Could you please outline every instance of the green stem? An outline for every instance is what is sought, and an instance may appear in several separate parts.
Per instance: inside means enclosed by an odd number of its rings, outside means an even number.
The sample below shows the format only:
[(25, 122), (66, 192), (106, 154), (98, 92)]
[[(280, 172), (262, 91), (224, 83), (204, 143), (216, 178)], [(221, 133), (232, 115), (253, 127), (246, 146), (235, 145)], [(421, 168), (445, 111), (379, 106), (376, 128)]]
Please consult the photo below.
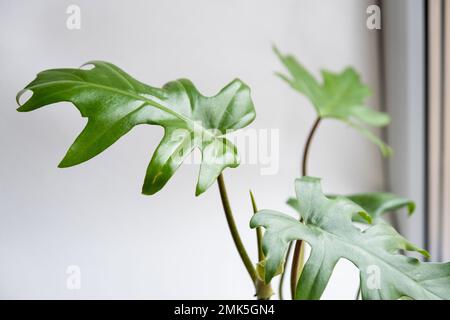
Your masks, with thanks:
[[(258, 261), (260, 262), (264, 260), (265, 259), (264, 254), (262, 248), (262, 237), (263, 237), (262, 233), (262, 229), (263, 228), (259, 227), (257, 228), (256, 229), (257, 242), (258, 254)], [(258, 211), (255, 199), (253, 194), (251, 190), (249, 191), (250, 193), (251, 200), (252, 204), (253, 212), (255, 215)]]
[(291, 272), (291, 293), (292, 299), (295, 299), (295, 295), (296, 289), (300, 274), (300, 267), (301, 254), (303, 245), (303, 241), (298, 239), (295, 243), (295, 245), (292, 263)]
[(315, 132), (316, 132), (321, 121), (321, 117), (317, 117), (310, 131), (305, 145), (304, 148), (302, 163), (302, 176), (306, 176), (307, 175), (307, 171), (308, 157), (310, 148)]
[(282, 300), (283, 300), (283, 288), (286, 271), (291, 250), (292, 250), (292, 242), (290, 242), (287, 250), (286, 257), (283, 268), (283, 272), (281, 273), (280, 280), (278, 288), (279, 299)]
[[(302, 240), (297, 240), (295, 246), (292, 264), (291, 271), (291, 292), (292, 298), (294, 298), (300, 273), (302, 267), (303, 253), (302, 255), (304, 245)], [(320, 115), (315, 121), (310, 131), (306, 142), (304, 148), (302, 163), (302, 176), (307, 176), (307, 165), (310, 146), (315, 133), (316, 132), (321, 120)]]
[[(273, 294), (273, 291), (270, 282), (267, 284), (259, 277), (257, 277), (256, 286), (256, 295), (259, 300), (269, 300)], [(259, 262), (263, 262), (265, 258), (262, 248), (262, 241), (263, 235), (261, 226), (256, 229), (257, 240), (258, 254), (258, 258)], [(258, 211), (255, 199), (253, 194), (250, 189), (250, 194), (253, 212), (255, 215)]]
[(234, 242), (240, 256), (251, 278), (255, 287), (258, 279), (257, 276), (256, 271), (250, 258), (249, 257), (240, 237), (232, 212), (227, 193), (223, 176), (221, 173), (217, 178), (221, 198), (223, 207), (228, 225)]
[(359, 298), (361, 294), (361, 283), (359, 283), (357, 293), (355, 299), (355, 300), (359, 300)]

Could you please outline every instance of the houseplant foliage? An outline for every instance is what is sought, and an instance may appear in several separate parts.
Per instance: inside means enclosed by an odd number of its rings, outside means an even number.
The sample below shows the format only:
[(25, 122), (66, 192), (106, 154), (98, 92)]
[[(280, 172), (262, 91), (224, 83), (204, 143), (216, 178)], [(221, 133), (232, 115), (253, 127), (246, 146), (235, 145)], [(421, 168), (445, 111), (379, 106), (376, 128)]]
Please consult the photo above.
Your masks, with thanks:
[[(161, 88), (152, 87), (138, 81), (113, 64), (102, 61), (94, 61), (86, 63), (95, 67), (91, 69), (54, 69), (40, 72), (35, 79), (17, 94), (18, 112), (28, 112), (58, 102), (71, 102), (89, 122), (69, 149), (59, 167), (68, 167), (79, 164), (92, 158), (106, 149), (137, 125), (146, 124), (163, 126), (165, 133), (148, 166), (142, 190), (143, 194), (151, 195), (161, 190), (187, 156), (196, 148), (201, 149), (202, 159), (196, 190), (196, 195), (203, 193), (217, 179), (224, 211), (235, 245), (255, 287), (258, 298), (267, 299), (272, 295), (272, 289), (258, 278), (254, 266), (242, 242), (235, 223), (228, 197), (222, 172), (227, 167), (236, 168), (239, 163), (236, 147), (226, 138), (226, 134), (244, 127), (255, 119), (255, 111), (248, 86), (238, 79), (234, 80), (223, 88), (217, 95), (210, 97), (202, 96), (190, 80), (184, 79), (169, 82)], [(20, 105), (20, 98), (28, 89), (33, 95), (24, 103)]]
[[(347, 68), (338, 74), (328, 71), (322, 71), (323, 82), (319, 83), (315, 78), (293, 55), (283, 54), (274, 46), (274, 52), (287, 70), (289, 75), (278, 72), (276, 74), (298, 92), (307, 97), (315, 109), (317, 117), (306, 140), (301, 165), (301, 176), (308, 176), (307, 167), (309, 150), (314, 136), (320, 124), (323, 119), (333, 119), (341, 121), (355, 128), (379, 147), (384, 156), (389, 156), (392, 152), (391, 148), (382, 141), (367, 128), (368, 126), (379, 127), (386, 126), (391, 120), (386, 113), (376, 111), (365, 105), (365, 100), (371, 93), (369, 88), (361, 82), (359, 75), (353, 68)], [(302, 268), (304, 252), (303, 244), (300, 239), (295, 245), (292, 263), (290, 284), (292, 297), (294, 297), (297, 285)], [(279, 285), (279, 295), (282, 296), (283, 274)], [(289, 246), (288, 255), (291, 250)]]
[(285, 81), (295, 90), (306, 96), (310, 100), (316, 111), (318, 119), (327, 119), (327, 118), (340, 120), (361, 132), (362, 134), (379, 147), (384, 156), (389, 156), (392, 152), (391, 148), (388, 146), (369, 130), (366, 126), (382, 127), (387, 125), (390, 121), (389, 116), (385, 113), (376, 111), (364, 104), (364, 100), (371, 95), (370, 89), (360, 81), (358, 73), (352, 68), (347, 68), (343, 71), (338, 73), (322, 70), (323, 83), (319, 83), (309, 71), (299, 63), (295, 57), (291, 55), (284, 55), (274, 46), (274, 51), (288, 71), (289, 75), (277, 72), (278, 76)]
[[(295, 241), (291, 278), (291, 290), (295, 299), (320, 299), (338, 258), (350, 259), (360, 270), (362, 299), (397, 299), (405, 296), (417, 299), (450, 298), (450, 264), (423, 263), (396, 252), (400, 250), (411, 250), (428, 257), (427, 252), (410, 243), (396, 232), (382, 217), (385, 213), (406, 207), (412, 214), (415, 203), (388, 193), (364, 193), (347, 196), (325, 196), (322, 192), (319, 179), (307, 176), (308, 154), (314, 135), (323, 119), (331, 118), (340, 120), (355, 128), (377, 145), (384, 155), (391, 155), (391, 149), (369, 130), (368, 126), (380, 127), (389, 124), (389, 116), (365, 106), (364, 101), (370, 92), (353, 69), (349, 68), (340, 73), (322, 72), (323, 82), (319, 83), (293, 56), (282, 54), (275, 48), (277, 55), (288, 70), (289, 75), (278, 74), (293, 88), (308, 97), (317, 112), (317, 118), (306, 140), (301, 166), (301, 178), (296, 180), (297, 198), (292, 198), (287, 202), (298, 211), (299, 217), (295, 218), (269, 210), (258, 211), (255, 198), (250, 191), (253, 214), (250, 227), (256, 228), (258, 261), (252, 261), (240, 237), (233, 215), (224, 180), (223, 170), (239, 166), (237, 149), (227, 138), (227, 133), (247, 127), (255, 119), (255, 111), (248, 86), (236, 78), (213, 97), (204, 97), (188, 79), (182, 79), (169, 82), (161, 88), (152, 87), (138, 81), (111, 63), (100, 61), (89, 62), (93, 69), (53, 69), (40, 72), (35, 79), (17, 94), (18, 111), (26, 112), (59, 102), (71, 102), (88, 121), (87, 125), (70, 147), (59, 166), (70, 167), (91, 159), (106, 149), (137, 125), (158, 125), (164, 127), (164, 136), (154, 152), (147, 169), (142, 189), (143, 194), (151, 195), (161, 190), (189, 154), (195, 149), (201, 149), (202, 159), (195, 195), (200, 195), (217, 181), (224, 212), (231, 235), (240, 257), (250, 277), (258, 299), (270, 299), (273, 294), (271, 281), (278, 274), (284, 277), (291, 244)], [(378, 268), (382, 278), (374, 290), (369, 284), (366, 269), (374, 266)], [(313, 247), (308, 260), (304, 264), (303, 253), (304, 240)], [(20, 104), (20, 98), (28, 90), (33, 94), (26, 102)], [(367, 225), (365, 231), (355, 227), (354, 222), (362, 222)]]
[[(387, 223), (375, 224), (362, 231), (352, 224), (353, 215), (358, 214), (370, 222), (370, 215), (361, 207), (344, 197), (328, 198), (321, 191), (320, 179), (309, 177), (303, 177), (296, 180), (296, 190), (299, 209), (303, 223), (287, 215), (269, 210), (262, 210), (253, 217), (251, 223), (252, 227), (264, 226), (267, 230), (263, 239), (263, 251), (266, 256), (264, 273), (265, 281), (269, 282), (280, 270), (284, 264), (284, 258), (289, 242), (299, 239), (306, 241), (311, 245), (312, 251), (303, 269), (295, 295), (295, 299), (319, 299), (324, 290), (335, 266), (340, 258), (348, 259), (359, 268), (363, 299), (398, 299), (405, 296), (415, 299), (450, 299), (450, 263), (421, 263), (418, 259), (399, 254), (398, 250), (416, 251), (428, 258), (428, 253), (416, 247), (401, 236)], [(369, 278), (379, 276), (379, 281)], [(371, 270), (376, 270), (376, 275), (371, 274)]]
[(255, 119), (255, 111), (250, 95), (250, 89), (241, 81), (237, 79), (228, 84), (214, 97), (203, 97), (189, 80), (181, 79), (167, 83), (163, 88), (155, 88), (139, 82), (111, 63), (100, 61), (93, 61), (86, 64), (95, 66), (91, 70), (79, 69), (56, 69), (43, 71), (17, 95), (17, 101), (26, 90), (32, 90), (33, 96), (17, 109), (22, 112), (31, 111), (56, 102), (69, 101), (77, 107), (83, 117), (89, 118), (87, 125), (69, 149), (58, 167), (70, 167), (88, 160), (105, 150), (135, 126), (141, 124), (158, 125), (164, 128), (165, 133), (148, 166), (142, 192), (149, 195), (156, 193), (165, 185), (185, 158), (197, 147), (202, 150), (202, 161), (196, 191), (197, 195), (203, 193), (226, 167), (236, 167), (238, 163), (237, 151), (234, 145), (226, 139), (225, 134), (246, 126)]
[[(307, 97), (316, 110), (317, 117), (306, 140), (301, 165), (302, 178), (296, 180), (297, 198), (289, 198), (287, 203), (300, 214), (299, 220), (270, 210), (262, 211), (252, 218), (251, 226), (268, 228), (263, 240), (263, 251), (265, 258), (262, 271), (264, 280), (268, 283), (276, 274), (281, 273), (280, 296), (282, 292), (283, 278), (292, 242), (296, 240), (291, 271), (291, 296), (296, 299), (319, 299), (339, 258), (346, 258), (355, 264), (360, 270), (360, 288), (363, 299), (399, 299), (404, 297), (418, 299), (450, 299), (450, 264), (422, 263), (417, 259), (402, 255), (398, 251), (415, 251), (428, 258), (428, 252), (416, 247), (401, 236), (381, 217), (385, 214), (405, 207), (411, 215), (416, 207), (413, 202), (390, 193), (363, 193), (345, 196), (325, 196), (322, 192), (319, 179), (308, 176), (307, 169), (308, 154), (314, 135), (323, 119), (334, 118), (355, 128), (378, 146), (384, 156), (390, 156), (392, 152), (391, 148), (373, 134), (367, 127), (385, 127), (390, 121), (388, 114), (375, 111), (364, 105), (364, 101), (370, 94), (369, 88), (362, 83), (358, 74), (351, 68), (347, 68), (341, 73), (322, 71), (322, 83), (318, 82), (307, 69), (300, 64), (294, 56), (282, 54), (278, 49), (274, 48), (275, 53), (288, 71), (289, 75), (276, 73), (295, 90)], [(368, 271), (377, 269), (380, 277), (377, 284), (369, 286), (370, 281)], [(311, 245), (311, 254), (303, 266), (303, 240)], [(372, 225), (363, 231), (354, 226), (352, 222), (361, 222)]]
[[(358, 204), (370, 216), (369, 219), (362, 218), (360, 214), (356, 213), (352, 216), (352, 220), (356, 222), (365, 223), (371, 222), (372, 223), (379, 223), (385, 221), (383, 218), (384, 214), (391, 212), (395, 212), (401, 209), (406, 208), (409, 215), (413, 214), (415, 207), (415, 203), (408, 199), (396, 196), (395, 194), (384, 192), (375, 192), (371, 193), (361, 193), (342, 196)], [(301, 212), (296, 198), (290, 197), (286, 203), (299, 213)], [(335, 198), (338, 196), (332, 195), (327, 195), (328, 198)]]

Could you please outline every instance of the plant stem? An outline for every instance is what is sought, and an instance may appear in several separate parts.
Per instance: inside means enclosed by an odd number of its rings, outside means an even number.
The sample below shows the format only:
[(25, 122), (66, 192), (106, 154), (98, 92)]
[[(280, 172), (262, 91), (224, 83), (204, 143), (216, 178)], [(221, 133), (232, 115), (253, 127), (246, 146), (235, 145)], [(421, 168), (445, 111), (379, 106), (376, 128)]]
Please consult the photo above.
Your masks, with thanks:
[[(257, 227), (259, 228), (256, 228), (257, 241), (258, 255), (258, 261), (260, 262), (264, 260), (264, 254), (262, 248), (262, 231), (261, 227)], [(250, 189), (250, 194), (252, 205), (254, 215), (255, 214), (256, 214), (258, 210), (254, 196), (251, 190)]]
[(256, 271), (251, 260), (248, 255), (246, 250), (243, 244), (236, 226), (229, 201), (225, 185), (224, 179), (222, 174), (220, 174), (217, 179), (221, 198), (222, 203), (228, 225), (233, 239), (236, 247), (241, 258), (255, 286), (258, 279), (257, 276)]
[(297, 285), (299, 279), (300, 271), (300, 262), (301, 258), (300, 254), (302, 250), (303, 245), (303, 241), (298, 239), (295, 243), (295, 245), (292, 263), (291, 272), (291, 293), (292, 299), (294, 299)]
[[(303, 245), (303, 241), (297, 239), (295, 246), (292, 264), (291, 271), (291, 292), (292, 298), (294, 298), (298, 280), (300, 273), (300, 269), (302, 266)], [(309, 150), (311, 145), (312, 140), (321, 120), (320, 116), (318, 116), (313, 125), (310, 131), (304, 147), (302, 162), (302, 176), (307, 176), (307, 167)]]
[(310, 131), (305, 145), (304, 148), (302, 163), (302, 176), (306, 176), (307, 174), (307, 168), (309, 151), (313, 137), (320, 123), (321, 119), (320, 117), (317, 117)]
[(359, 300), (359, 298), (361, 294), (361, 283), (359, 283), (357, 293), (355, 299), (355, 300)]

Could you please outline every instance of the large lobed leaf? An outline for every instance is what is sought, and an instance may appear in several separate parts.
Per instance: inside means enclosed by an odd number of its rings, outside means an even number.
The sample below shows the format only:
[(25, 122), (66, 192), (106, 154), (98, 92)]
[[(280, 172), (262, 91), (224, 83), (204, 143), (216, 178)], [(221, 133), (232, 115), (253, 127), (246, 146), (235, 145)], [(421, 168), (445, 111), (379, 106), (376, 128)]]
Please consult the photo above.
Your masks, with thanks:
[(450, 263), (422, 263), (418, 259), (399, 254), (401, 250), (416, 251), (428, 257), (427, 252), (416, 247), (401, 236), (390, 225), (383, 223), (373, 225), (362, 231), (352, 225), (352, 217), (356, 212), (369, 219), (367, 214), (361, 207), (345, 198), (328, 199), (322, 192), (319, 178), (304, 177), (296, 181), (296, 191), (300, 213), (304, 223), (284, 214), (268, 210), (259, 211), (251, 220), (251, 227), (265, 227), (266, 231), (263, 240), (263, 248), (266, 259), (265, 264), (265, 281), (269, 282), (282, 268), (289, 242), (300, 239), (306, 241), (311, 247), (311, 253), (304, 267), (296, 292), (296, 299), (320, 299), (335, 266), (340, 258), (347, 259), (356, 265), (360, 271), (361, 290), (363, 299), (398, 299), (406, 296), (415, 299), (450, 299)]
[(196, 191), (197, 195), (203, 193), (226, 167), (236, 167), (239, 163), (236, 147), (225, 137), (226, 133), (245, 127), (255, 119), (255, 112), (248, 86), (238, 79), (231, 82), (213, 97), (204, 97), (189, 80), (183, 79), (167, 83), (163, 88), (155, 88), (139, 82), (111, 63), (100, 61), (94, 61), (87, 64), (95, 65), (93, 69), (55, 69), (43, 71), (17, 95), (17, 103), (25, 91), (30, 90), (34, 93), (29, 100), (19, 107), (17, 111), (31, 111), (53, 103), (65, 101), (73, 103), (79, 110), (82, 116), (88, 118), (87, 125), (69, 149), (59, 166), (64, 167), (74, 166), (90, 159), (106, 149), (135, 126), (142, 124), (159, 125), (164, 127), (165, 133), (148, 166), (142, 192), (149, 195), (157, 192), (164, 186), (187, 156), (196, 148), (200, 148), (202, 153), (202, 161)]
[(390, 121), (389, 116), (385, 113), (376, 111), (364, 105), (364, 101), (371, 93), (369, 88), (361, 82), (360, 78), (356, 71), (351, 68), (347, 68), (340, 73), (334, 73), (327, 71), (322, 71), (323, 82), (321, 85), (309, 71), (300, 64), (294, 56), (290, 55), (283, 55), (277, 48), (273, 48), (275, 52), (288, 71), (290, 76), (279, 73), (276, 73), (295, 90), (305, 95), (311, 102), (315, 108), (319, 117), (324, 118), (332, 118), (341, 120), (357, 130), (372, 142), (376, 144), (385, 156), (392, 154), (392, 149), (382, 141), (364, 126), (372, 126), (379, 127), (387, 125)]

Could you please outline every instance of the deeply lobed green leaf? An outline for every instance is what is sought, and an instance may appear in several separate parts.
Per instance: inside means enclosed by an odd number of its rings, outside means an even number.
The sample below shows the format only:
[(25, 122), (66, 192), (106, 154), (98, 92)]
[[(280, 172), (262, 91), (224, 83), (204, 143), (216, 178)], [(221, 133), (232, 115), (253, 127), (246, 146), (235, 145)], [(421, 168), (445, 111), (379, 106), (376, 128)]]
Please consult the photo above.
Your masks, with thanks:
[(266, 259), (265, 264), (265, 281), (269, 282), (280, 270), (283, 265), (289, 242), (301, 239), (307, 242), (311, 247), (311, 253), (304, 267), (296, 292), (296, 299), (320, 299), (338, 259), (344, 258), (355, 264), (360, 271), (360, 280), (363, 299), (398, 299), (406, 296), (415, 299), (450, 299), (450, 263), (422, 263), (418, 259), (399, 254), (400, 251), (416, 251), (428, 257), (428, 252), (415, 246), (401, 236), (390, 226), (384, 223), (372, 225), (363, 231), (352, 225), (352, 216), (357, 213), (368, 219), (368, 214), (359, 206), (346, 198), (340, 197), (329, 199), (322, 192), (319, 178), (304, 177), (295, 181), (299, 210), (304, 223), (282, 213), (266, 210), (259, 211), (251, 220), (251, 228), (263, 226), (266, 230), (263, 240), (263, 248)]
[(322, 71), (323, 83), (319, 83), (309, 71), (299, 63), (295, 57), (291, 55), (284, 55), (277, 48), (273, 48), (276, 54), (288, 71), (289, 75), (278, 73), (276, 74), (289, 84), (292, 88), (306, 96), (312, 103), (319, 117), (324, 118), (332, 118), (340, 120), (354, 128), (379, 147), (384, 156), (389, 156), (392, 152), (391, 148), (388, 146), (369, 130), (364, 126), (372, 126), (379, 127), (386, 126), (390, 121), (388, 114), (376, 111), (364, 105), (364, 101), (371, 93), (369, 88), (361, 82), (360, 78), (357, 72), (351, 68), (347, 68), (340, 73), (334, 73), (327, 71)]
[[(371, 219), (371, 223), (384, 222), (383, 217), (384, 214), (397, 211), (403, 208), (407, 209), (409, 215), (413, 214), (415, 207), (415, 203), (411, 200), (397, 196), (391, 193), (383, 192), (374, 192), (372, 193), (362, 193), (342, 196), (354, 202), (367, 212)], [(286, 203), (298, 212), (300, 211), (298, 203), (298, 199), (290, 197)], [(354, 214), (352, 218), (355, 222), (367, 223), (368, 221), (358, 214)], [(334, 195), (326, 195), (330, 199), (338, 197)]]
[(53, 103), (65, 101), (73, 103), (88, 121), (87, 125), (69, 149), (59, 166), (64, 167), (74, 166), (90, 159), (106, 149), (135, 126), (140, 124), (159, 125), (164, 128), (165, 133), (148, 166), (142, 192), (149, 195), (157, 192), (164, 186), (184, 160), (196, 148), (200, 148), (202, 153), (202, 161), (196, 191), (197, 196), (205, 191), (225, 168), (238, 166), (239, 162), (236, 148), (226, 137), (226, 133), (245, 127), (255, 119), (255, 113), (249, 87), (237, 79), (228, 84), (214, 97), (204, 97), (189, 80), (181, 79), (167, 83), (163, 88), (155, 88), (139, 82), (111, 63), (100, 61), (94, 61), (87, 63), (94, 65), (94, 69), (55, 69), (43, 71), (17, 95), (17, 103), (24, 91), (31, 90), (34, 95), (17, 109), (22, 112), (31, 111)]

